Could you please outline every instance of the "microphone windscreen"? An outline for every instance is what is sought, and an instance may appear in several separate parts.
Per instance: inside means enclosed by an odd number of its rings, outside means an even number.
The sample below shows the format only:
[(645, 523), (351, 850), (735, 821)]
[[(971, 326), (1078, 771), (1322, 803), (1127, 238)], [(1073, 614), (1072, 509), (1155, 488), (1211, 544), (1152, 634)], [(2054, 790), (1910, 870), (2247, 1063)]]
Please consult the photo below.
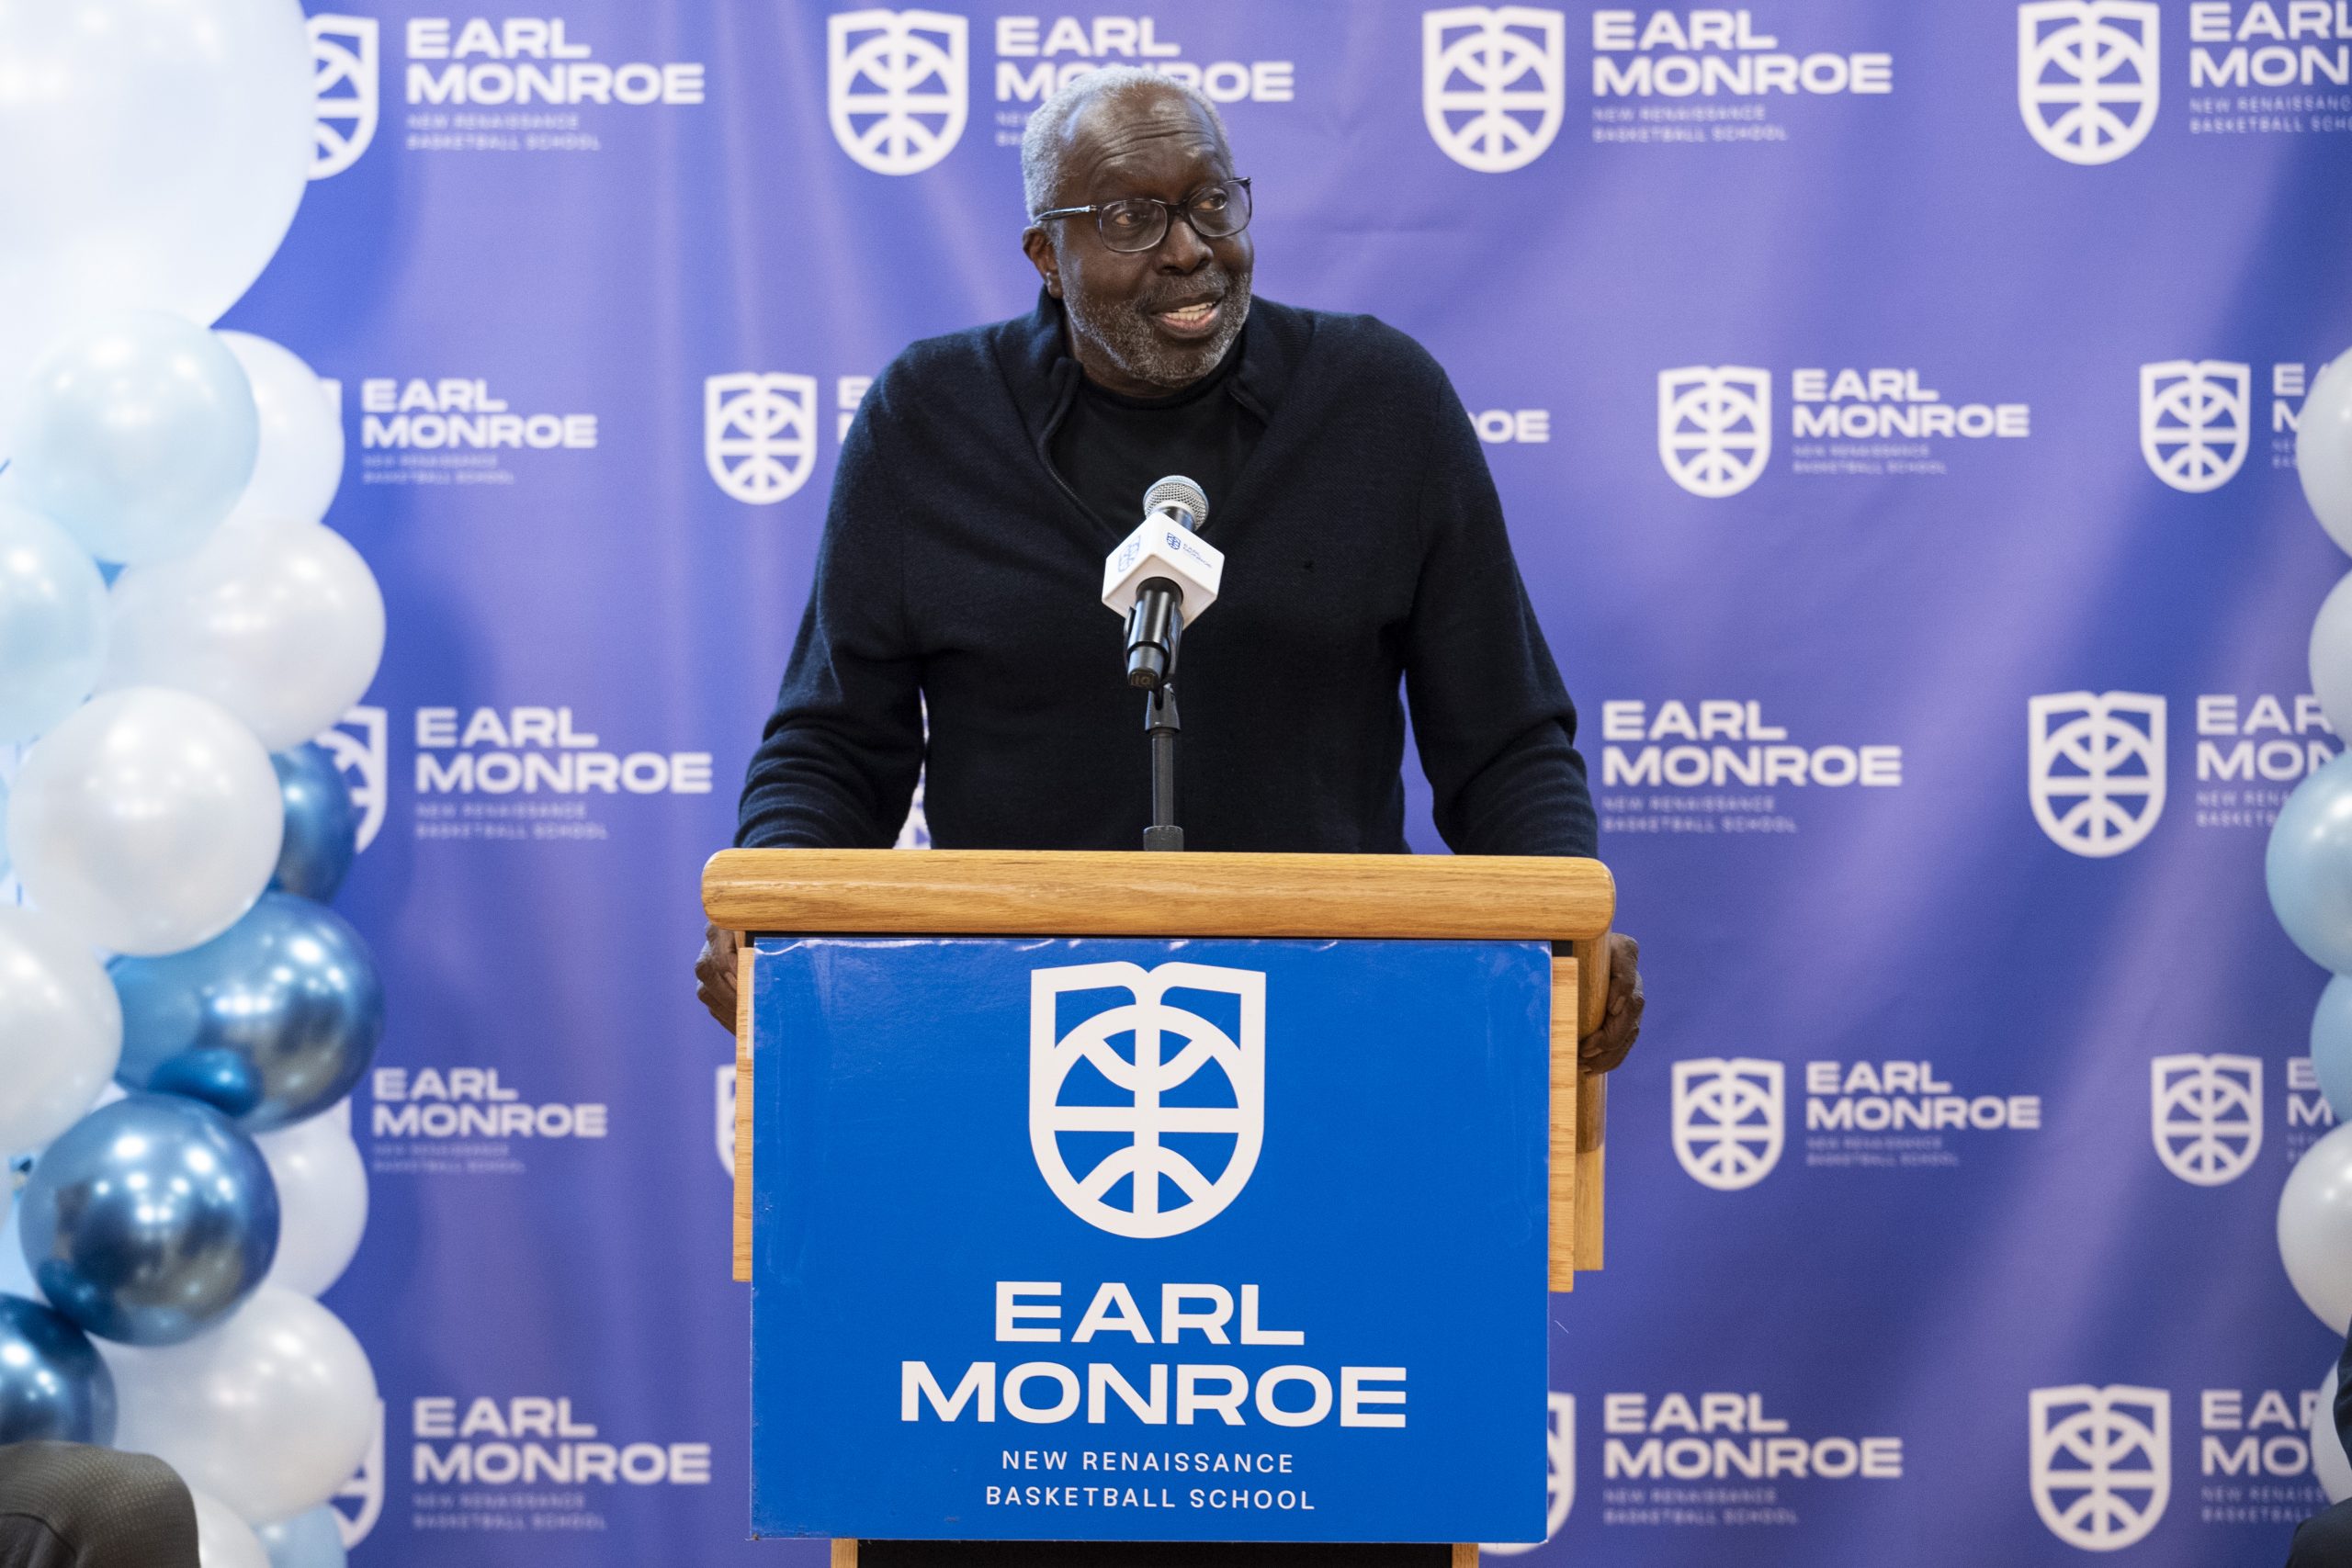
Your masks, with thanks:
[(1161, 479), (1150, 486), (1144, 498), (1144, 515), (1148, 516), (1169, 504), (1180, 507), (1190, 514), (1192, 527), (1197, 530), (1204, 525), (1208, 514), (1208, 501), (1200, 486), (1190, 479), (1181, 475), (1170, 475)]

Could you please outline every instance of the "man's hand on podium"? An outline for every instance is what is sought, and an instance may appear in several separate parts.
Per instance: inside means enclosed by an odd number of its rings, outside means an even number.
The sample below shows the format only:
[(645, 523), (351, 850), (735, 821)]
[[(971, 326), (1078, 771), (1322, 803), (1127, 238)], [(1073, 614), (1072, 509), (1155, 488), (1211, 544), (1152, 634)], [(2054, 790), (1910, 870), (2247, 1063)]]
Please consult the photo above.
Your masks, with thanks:
[[(1607, 1073), (1621, 1065), (1637, 1039), (1645, 1001), (1637, 967), (1639, 946), (1634, 938), (1614, 931), (1609, 935), (1610, 974), (1606, 1008), (1601, 1026), (1579, 1043), (1579, 1061), (1587, 1073)], [(733, 992), (730, 968), (728, 993), (731, 1002)]]
[[(712, 924), (707, 928), (706, 942), (695, 965), (698, 999), (731, 1035), (736, 1032), (738, 1018), (738, 934)], [(1611, 1002), (1612, 1017), (1616, 999), (1612, 991)]]

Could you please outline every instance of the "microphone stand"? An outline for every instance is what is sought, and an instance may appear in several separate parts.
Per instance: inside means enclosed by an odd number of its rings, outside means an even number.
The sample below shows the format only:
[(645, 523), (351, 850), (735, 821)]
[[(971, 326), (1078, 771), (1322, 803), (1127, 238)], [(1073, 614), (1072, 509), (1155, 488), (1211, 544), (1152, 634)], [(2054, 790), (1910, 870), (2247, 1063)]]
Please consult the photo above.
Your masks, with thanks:
[(1182, 851), (1184, 846), (1183, 829), (1175, 822), (1177, 756), (1181, 722), (1172, 679), (1172, 666), (1168, 675), (1147, 694), (1146, 726), (1150, 743), (1152, 821), (1142, 835), (1145, 851)]

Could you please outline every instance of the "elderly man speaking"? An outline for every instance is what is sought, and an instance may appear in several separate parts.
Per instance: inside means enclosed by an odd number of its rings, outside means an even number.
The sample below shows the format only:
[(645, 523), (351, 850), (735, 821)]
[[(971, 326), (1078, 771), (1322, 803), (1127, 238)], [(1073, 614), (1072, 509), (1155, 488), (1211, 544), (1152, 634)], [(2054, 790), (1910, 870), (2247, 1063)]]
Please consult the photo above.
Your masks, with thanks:
[[(1215, 618), (1184, 638), (1186, 737), (1179, 785), (1188, 848), (1211, 851), (1405, 852), (1401, 680), (1441, 834), (1457, 853), (1592, 855), (1597, 833), (1570, 703), (1517, 572), (1497, 495), (1471, 423), (1441, 368), (1415, 342), (1375, 320), (1252, 300), (1251, 179), (1238, 175), (1220, 118), (1206, 99), (1157, 73), (1119, 67), (1079, 76), (1035, 111), (1023, 136), (1024, 250), (1044, 283), (1031, 315), (913, 344), (871, 387), (842, 448), (810, 601), (742, 795), (738, 842), (746, 847), (890, 845), (926, 765), (926, 816), (935, 843), (955, 848), (1104, 850), (1136, 846), (1151, 804), (1140, 701), (1118, 678), (1124, 631), (1099, 604), (1103, 558), (1142, 516), (1145, 490), (1171, 473), (1196, 480), (1210, 502), (1203, 536), (1227, 558)], [(1634, 1043), (1643, 1010), (1634, 942), (1614, 940), (1606, 1022), (1583, 1048), (1589, 1068), (1611, 1069)], [(712, 930), (697, 969), (703, 1000), (731, 1029), (735, 1011), (734, 938)], [(1185, 1562), (1243, 1560), (1193, 1548)]]

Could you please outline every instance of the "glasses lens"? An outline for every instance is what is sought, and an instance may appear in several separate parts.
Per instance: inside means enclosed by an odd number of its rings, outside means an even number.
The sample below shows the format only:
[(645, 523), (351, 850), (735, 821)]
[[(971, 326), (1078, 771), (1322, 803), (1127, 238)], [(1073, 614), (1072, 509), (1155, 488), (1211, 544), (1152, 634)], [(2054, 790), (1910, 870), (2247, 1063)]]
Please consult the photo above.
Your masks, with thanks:
[(1227, 181), (1204, 190), (1189, 206), (1189, 214), (1196, 231), (1208, 238), (1228, 237), (1243, 231), (1250, 220), (1250, 188), (1237, 181)]
[(1167, 210), (1155, 201), (1137, 199), (1122, 199), (1106, 205), (1098, 215), (1099, 229), (1108, 248), (1115, 252), (1130, 253), (1151, 249), (1166, 236)]

